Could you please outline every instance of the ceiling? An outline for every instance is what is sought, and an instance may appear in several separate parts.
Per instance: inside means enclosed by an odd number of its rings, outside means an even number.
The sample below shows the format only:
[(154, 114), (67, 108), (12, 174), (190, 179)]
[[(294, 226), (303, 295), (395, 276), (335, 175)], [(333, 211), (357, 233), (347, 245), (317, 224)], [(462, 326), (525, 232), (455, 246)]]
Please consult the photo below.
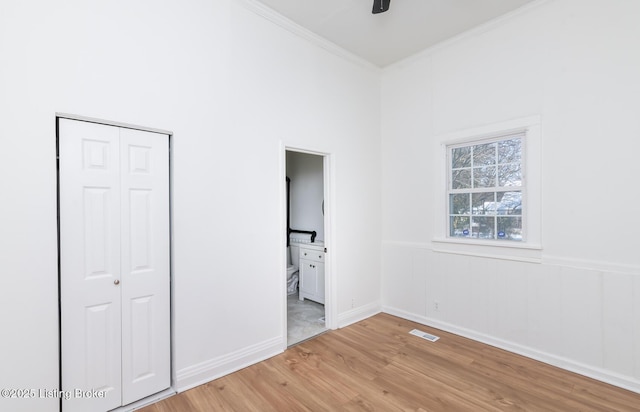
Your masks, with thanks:
[(536, 0), (392, 0), (388, 12), (372, 15), (373, 0), (255, 0), (308, 30), (379, 67), (384, 67), (410, 56), (426, 48), (457, 35)]

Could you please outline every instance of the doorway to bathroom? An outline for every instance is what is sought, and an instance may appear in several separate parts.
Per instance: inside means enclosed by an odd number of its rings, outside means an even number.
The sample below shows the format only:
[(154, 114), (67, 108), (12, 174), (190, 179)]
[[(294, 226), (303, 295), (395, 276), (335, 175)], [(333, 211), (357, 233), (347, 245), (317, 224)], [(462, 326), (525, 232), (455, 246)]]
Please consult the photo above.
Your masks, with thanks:
[(330, 315), (327, 309), (331, 306), (330, 280), (331, 270), (328, 264), (329, 256), (328, 216), (330, 211), (328, 199), (330, 195), (328, 185), (329, 155), (287, 148), (285, 152), (286, 196), (285, 206), (286, 212), (286, 263), (287, 268), (286, 289), (287, 293), (286, 304), (286, 326), (287, 346), (291, 346), (318, 335), (330, 329)]

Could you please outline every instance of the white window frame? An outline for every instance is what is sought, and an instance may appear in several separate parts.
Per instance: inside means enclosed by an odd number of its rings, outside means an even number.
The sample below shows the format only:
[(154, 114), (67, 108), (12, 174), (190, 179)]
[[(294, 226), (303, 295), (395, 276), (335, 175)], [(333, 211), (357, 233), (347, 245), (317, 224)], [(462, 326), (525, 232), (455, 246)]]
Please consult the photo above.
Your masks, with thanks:
[[(541, 229), (542, 225), (541, 200), (541, 122), (539, 115), (477, 127), (439, 136), (437, 140), (440, 145), (436, 164), (440, 165), (437, 185), (440, 189), (436, 211), (435, 230), (436, 235), (433, 241), (433, 251), (532, 262), (541, 262)], [(450, 166), (448, 163), (450, 146), (481, 143), (518, 133), (522, 133), (522, 173), (526, 182), (523, 188), (523, 207), (522, 224), (524, 236), (522, 241), (490, 240), (486, 239), (449, 237), (449, 226), (448, 191)], [(515, 191), (520, 187), (514, 187)]]

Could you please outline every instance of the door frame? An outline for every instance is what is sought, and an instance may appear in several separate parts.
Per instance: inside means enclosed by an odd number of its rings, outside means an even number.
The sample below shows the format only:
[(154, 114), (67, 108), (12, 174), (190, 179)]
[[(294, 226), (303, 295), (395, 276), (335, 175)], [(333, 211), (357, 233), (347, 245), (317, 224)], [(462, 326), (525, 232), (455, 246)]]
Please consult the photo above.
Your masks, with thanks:
[[(174, 279), (173, 238), (173, 173), (172, 148), (174, 135), (172, 131), (95, 118), (67, 113), (55, 112), (56, 175), (56, 217), (57, 239), (57, 252), (58, 318), (58, 390), (62, 391), (62, 328), (61, 307), (62, 303), (61, 294), (61, 275), (60, 208), (60, 183), (59, 160), (59, 119), (66, 119), (93, 123), (116, 127), (125, 128), (168, 135), (169, 186), (169, 305), (170, 317), (169, 321), (170, 337), (170, 348), (169, 352), (170, 360), (170, 388), (132, 403), (115, 409), (111, 412), (129, 411), (133, 408), (139, 408), (176, 394), (175, 385), (176, 379), (174, 322), (176, 317), (173, 309), (174, 295)], [(62, 404), (62, 397), (60, 397), (59, 404), (60, 411), (64, 412)]]
[(335, 264), (334, 256), (336, 252), (334, 215), (335, 209), (335, 198), (334, 194), (335, 180), (335, 162), (333, 153), (295, 146), (287, 145), (281, 141), (279, 179), (280, 183), (281, 217), (280, 234), (281, 278), (282, 326), (282, 344), (283, 350), (287, 350), (287, 309), (286, 270), (287, 266), (286, 231), (286, 215), (287, 211), (286, 196), (286, 152), (295, 152), (322, 156), (323, 162), (324, 224), (325, 266), (325, 328), (332, 330), (337, 329), (337, 288)]

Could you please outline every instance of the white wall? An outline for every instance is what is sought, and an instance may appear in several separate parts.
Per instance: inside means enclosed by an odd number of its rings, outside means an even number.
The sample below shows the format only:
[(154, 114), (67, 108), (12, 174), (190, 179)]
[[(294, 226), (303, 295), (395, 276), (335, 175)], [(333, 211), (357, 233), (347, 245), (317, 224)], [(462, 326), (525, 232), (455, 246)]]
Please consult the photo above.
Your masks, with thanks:
[[(383, 310), (453, 331), (603, 379), (640, 392), (640, 259), (636, 229), (639, 225), (637, 182), (640, 170), (637, 154), (640, 142), (640, 81), (640, 32), (637, 24), (640, 2), (632, 0), (550, 0), (517, 15), (440, 46), (384, 71), (382, 84), (383, 120)], [(440, 136), (457, 131), (538, 114), (542, 120), (542, 264), (440, 253), (434, 250), (433, 238), (444, 235), (436, 232), (440, 184)], [(472, 253), (483, 253), (478, 246)], [(440, 311), (433, 310), (438, 300)]]
[[(343, 320), (352, 310), (353, 300), (362, 308), (379, 308), (380, 170), (379, 127), (367, 120), (379, 112), (379, 72), (335, 56), (248, 10), (239, 1), (223, 0), (155, 1), (11, 0), (0, 3), (0, 121), (2, 125), (0, 159), (0, 252), (2, 332), (0, 388), (56, 389), (58, 385), (58, 322), (56, 212), (55, 112), (64, 112), (164, 129), (173, 131), (174, 362), (180, 390), (282, 350), (284, 290), (284, 207), (281, 177), (283, 166), (282, 146), (287, 145), (332, 153), (334, 174), (335, 242), (332, 253), (337, 279), (337, 311)], [(0, 410), (57, 411), (58, 399), (0, 400)]]
[[(636, 390), (640, 389), (640, 264), (634, 230), (640, 223), (633, 189), (640, 165), (635, 160), (640, 125), (637, 120), (640, 62), (636, 21), (640, 8), (636, 1), (556, 0), (471, 37), (450, 44), (384, 73), (382, 86), (384, 116), (380, 116), (379, 73), (337, 57), (252, 13), (235, 0), (150, 1), (12, 0), (0, 2), (0, 174), (0, 256), (2, 327), (0, 388), (55, 389), (58, 384), (58, 359), (55, 112), (65, 112), (174, 131), (173, 164), (175, 366), (180, 390), (281, 350), (284, 295), (283, 249), (282, 148), (286, 146), (331, 153), (335, 239), (331, 252), (337, 281), (337, 310), (342, 324), (379, 308), (381, 232), (386, 310), (445, 327), (601, 377)], [(433, 251), (436, 135), (531, 114), (543, 116), (543, 264), (531, 264), (440, 254)], [(0, 400), (0, 410), (57, 411), (57, 399)], [(380, 128), (370, 118), (382, 118), (383, 152), (381, 173)], [(439, 313), (432, 310), (436, 298), (442, 306)]]
[[(324, 225), (323, 202), (324, 198), (323, 169), (323, 156), (297, 152), (288, 151), (286, 157), (287, 176), (291, 179), (290, 184), (290, 222), (291, 228), (300, 230), (313, 231), (317, 233), (316, 241), (324, 241)], [(294, 233), (290, 236), (308, 240), (310, 235)]]

